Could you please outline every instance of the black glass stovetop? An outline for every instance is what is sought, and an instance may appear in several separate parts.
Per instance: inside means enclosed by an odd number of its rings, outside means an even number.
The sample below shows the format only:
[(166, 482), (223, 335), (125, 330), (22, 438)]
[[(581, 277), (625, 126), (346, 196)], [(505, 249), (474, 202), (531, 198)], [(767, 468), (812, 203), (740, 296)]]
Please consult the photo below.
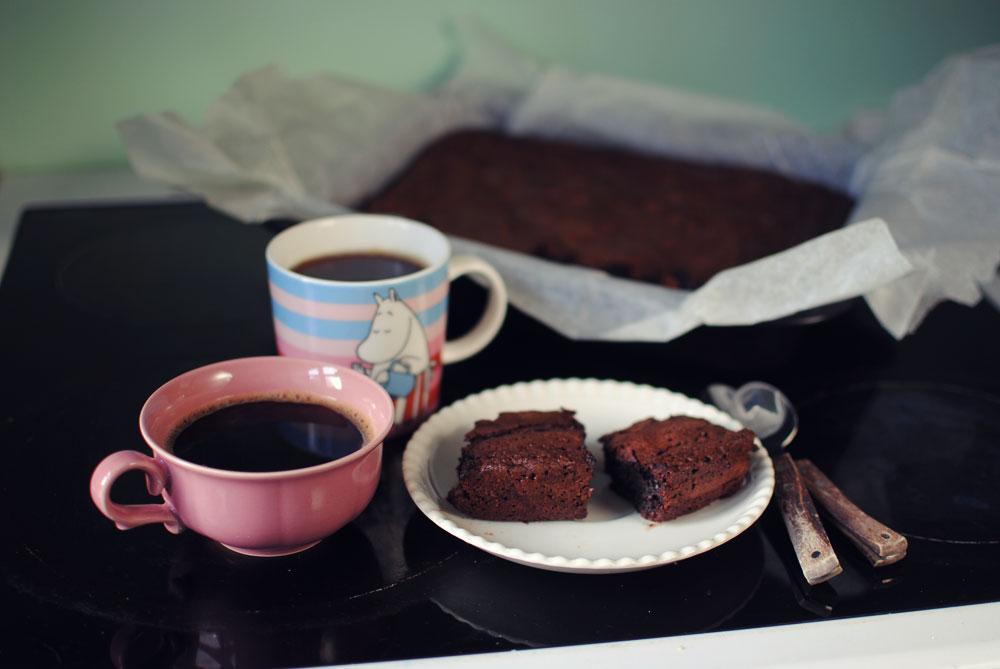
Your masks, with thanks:
[[(863, 508), (910, 539), (909, 555), (899, 564), (874, 570), (836, 529), (828, 527), (845, 573), (814, 588), (804, 584), (783, 525), (772, 507), (744, 534), (707, 553), (647, 571), (605, 575), (555, 573), (521, 566), (484, 553), (437, 528), (418, 511), (404, 488), (400, 467), (405, 438), (387, 443), (382, 481), (371, 505), (355, 522), (309, 551), (289, 557), (261, 559), (236, 555), (191, 532), (174, 536), (158, 525), (120, 532), (90, 503), (90, 471), (106, 454), (123, 449), (145, 450), (136, 420), (145, 397), (168, 378), (203, 364), (243, 356), (275, 354), (263, 252), (278, 225), (244, 225), (198, 203), (131, 206), (33, 209), (23, 214), (0, 290), (0, 442), (4, 451), (0, 490), (7, 519), (0, 556), (7, 621), (1, 626), (0, 663), (6, 666), (306, 666), (477, 653), (732, 630), (1000, 601), (1000, 356), (1000, 313), (985, 303), (972, 309), (949, 303), (935, 309), (916, 334), (897, 342), (880, 328), (862, 301), (818, 323), (699, 329), (666, 344), (571, 342), (513, 308), (498, 338), (482, 354), (445, 370), (443, 404), (501, 384), (533, 379), (591, 377), (648, 383), (698, 397), (708, 383), (764, 380), (782, 387), (801, 411), (794, 455), (811, 458)], [(459, 281), (452, 294), (451, 334), (469, 326), (484, 302), (478, 285)], [(115, 486), (118, 502), (148, 502), (140, 474)]]

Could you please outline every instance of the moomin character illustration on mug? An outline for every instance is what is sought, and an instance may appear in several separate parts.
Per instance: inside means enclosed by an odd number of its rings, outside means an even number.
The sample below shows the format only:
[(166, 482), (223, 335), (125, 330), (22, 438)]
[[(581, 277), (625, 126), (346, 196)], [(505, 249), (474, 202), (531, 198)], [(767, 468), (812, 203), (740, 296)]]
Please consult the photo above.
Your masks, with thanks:
[(372, 293), (377, 306), (367, 337), (358, 344), (356, 353), (361, 363), (354, 363), (353, 368), (366, 374), (379, 383), (395, 398), (404, 398), (409, 395), (417, 384), (418, 377), (432, 368), (427, 337), (418, 316), (398, 295), (394, 289), (390, 289), (388, 298), (376, 293)]

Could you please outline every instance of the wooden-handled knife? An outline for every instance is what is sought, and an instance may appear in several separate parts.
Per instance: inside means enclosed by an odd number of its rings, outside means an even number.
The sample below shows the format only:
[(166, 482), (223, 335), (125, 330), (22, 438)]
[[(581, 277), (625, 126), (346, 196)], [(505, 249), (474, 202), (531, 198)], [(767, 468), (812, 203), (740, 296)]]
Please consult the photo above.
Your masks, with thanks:
[(810, 586), (827, 581), (841, 573), (842, 568), (796, 464), (788, 453), (782, 452), (772, 457), (775, 469), (775, 492), (779, 508), (805, 579)]
[(795, 463), (807, 489), (822, 506), (836, 526), (858, 547), (860, 551), (873, 566), (878, 567), (897, 562), (905, 557), (909, 545), (906, 538), (868, 515), (848, 499), (838, 487), (815, 465), (809, 459), (797, 459)]

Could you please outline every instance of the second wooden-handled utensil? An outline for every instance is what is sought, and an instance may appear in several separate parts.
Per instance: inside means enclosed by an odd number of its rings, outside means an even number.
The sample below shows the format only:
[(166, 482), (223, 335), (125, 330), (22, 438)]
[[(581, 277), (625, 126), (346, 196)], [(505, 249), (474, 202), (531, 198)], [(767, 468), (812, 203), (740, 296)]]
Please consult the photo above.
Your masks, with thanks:
[(869, 562), (876, 567), (892, 564), (905, 557), (909, 543), (906, 538), (868, 515), (848, 499), (838, 487), (815, 465), (809, 459), (796, 459), (795, 464), (810, 493), (818, 501), (837, 527), (854, 543)]

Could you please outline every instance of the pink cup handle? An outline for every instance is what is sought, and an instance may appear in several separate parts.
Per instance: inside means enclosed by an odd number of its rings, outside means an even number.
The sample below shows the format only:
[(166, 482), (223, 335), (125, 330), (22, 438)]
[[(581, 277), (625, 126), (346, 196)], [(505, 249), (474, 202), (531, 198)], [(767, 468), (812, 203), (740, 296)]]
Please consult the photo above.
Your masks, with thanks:
[(151, 495), (160, 495), (166, 485), (168, 474), (164, 465), (158, 461), (139, 452), (129, 450), (114, 453), (105, 458), (96, 468), (92, 476), (90, 488), (91, 496), (95, 504), (104, 515), (115, 522), (118, 529), (125, 530), (151, 523), (162, 522), (168, 531), (177, 534), (185, 528), (168, 504), (121, 505), (110, 500), (111, 490), (117, 478), (129, 470), (140, 470), (146, 473), (147, 489)]

